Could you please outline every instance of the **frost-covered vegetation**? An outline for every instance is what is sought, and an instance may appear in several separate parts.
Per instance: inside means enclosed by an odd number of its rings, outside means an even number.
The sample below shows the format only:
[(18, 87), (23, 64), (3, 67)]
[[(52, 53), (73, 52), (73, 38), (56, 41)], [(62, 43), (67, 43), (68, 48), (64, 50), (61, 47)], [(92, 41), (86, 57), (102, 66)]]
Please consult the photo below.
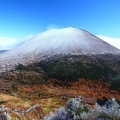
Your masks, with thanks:
[(98, 81), (101, 80), (104, 82), (110, 83), (111, 85), (110, 89), (119, 90), (120, 90), (120, 56), (105, 54), (106, 55), (94, 55), (90, 56), (86, 55), (70, 55), (60, 56), (56, 55), (41, 61), (39, 65), (40, 67), (48, 77), (60, 80), (72, 82), (78, 81), (79, 79), (94, 80)]
[(120, 106), (114, 98), (110, 100), (108, 100), (104, 106), (101, 106), (96, 103), (95, 107), (93, 108), (90, 107), (90, 106), (83, 102), (81, 98), (72, 98), (71, 100), (66, 103), (66, 108), (63, 108), (63, 107), (57, 110), (54, 114), (52, 113), (51, 112), (50, 116), (46, 116), (43, 120), (120, 120)]

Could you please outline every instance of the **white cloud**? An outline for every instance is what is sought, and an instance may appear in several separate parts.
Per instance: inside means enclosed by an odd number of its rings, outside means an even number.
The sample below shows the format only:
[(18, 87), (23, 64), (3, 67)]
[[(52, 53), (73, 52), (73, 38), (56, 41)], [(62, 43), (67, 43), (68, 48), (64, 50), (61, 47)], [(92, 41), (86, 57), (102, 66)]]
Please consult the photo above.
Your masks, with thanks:
[(14, 48), (19, 42), (17, 41), (20, 41), (16, 38), (2, 37), (0, 37), (0, 50), (4, 50), (8, 49), (6, 50)]
[(14, 38), (4, 37), (0, 37), (0, 50), (7, 50), (12, 49), (16, 47), (20, 44), (28, 40), (32, 37), (34, 36), (32, 35), (27, 36), (26, 38), (22, 39)]
[(46, 29), (46, 30), (55, 29), (59, 29), (60, 27), (58, 25), (52, 24), (50, 25), (48, 25)]
[(119, 49), (120, 49), (120, 38), (113, 38), (101, 35), (96, 36), (98, 37), (112, 45)]

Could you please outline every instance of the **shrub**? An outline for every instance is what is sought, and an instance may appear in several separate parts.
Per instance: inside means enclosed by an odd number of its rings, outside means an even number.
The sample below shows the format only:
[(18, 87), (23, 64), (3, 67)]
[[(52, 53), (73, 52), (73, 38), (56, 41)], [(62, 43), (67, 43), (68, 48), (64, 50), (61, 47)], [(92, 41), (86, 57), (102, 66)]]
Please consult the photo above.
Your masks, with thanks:
[(64, 108), (59, 108), (61, 109), (58, 109), (54, 115), (52, 112), (50, 116), (46, 116), (43, 120), (67, 120), (67, 112)]
[(100, 105), (96, 103), (95, 107), (94, 109), (90, 108), (87, 104), (83, 104), (83, 101), (79, 98), (72, 98), (71, 100), (66, 103), (66, 108), (61, 108), (56, 111), (54, 115), (53, 112), (51, 115), (44, 118), (42, 119), (45, 120), (89, 120), (87, 119), (92, 120), (120, 120), (120, 106), (114, 98), (110, 100), (108, 100), (104, 106), (100, 106)]
[(4, 114), (0, 114), (0, 120), (8, 120), (7, 116)]

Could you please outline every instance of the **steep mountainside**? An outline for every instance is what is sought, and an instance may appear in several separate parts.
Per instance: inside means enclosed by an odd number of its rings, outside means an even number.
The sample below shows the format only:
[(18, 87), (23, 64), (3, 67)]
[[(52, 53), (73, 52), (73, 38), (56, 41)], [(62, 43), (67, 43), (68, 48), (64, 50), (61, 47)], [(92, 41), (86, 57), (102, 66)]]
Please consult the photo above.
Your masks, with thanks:
[(55, 29), (49, 30), (45, 32), (38, 34), (34, 36), (29, 40), (25, 43), (21, 45), (15, 49), (9, 51), (2, 54), (1, 53), (0, 60), (0, 70), (3, 71), (12, 69), (15, 66), (20, 63), (26, 65), (24, 64), (28, 64), (34, 61), (40, 61), (46, 58), (48, 58), (55, 55), (87, 55), (106, 54), (120, 54), (120, 50), (114, 47), (100, 39), (86, 31), (73, 28), (65, 28), (63, 29)]
[(86, 79), (87, 80), (101, 80), (104, 82), (114, 83), (114, 85), (117, 89), (118, 88), (120, 87), (120, 55), (110, 55), (104, 54), (106, 55), (89, 55), (91, 56), (85, 55), (74, 55), (60, 56), (56, 56), (49, 58), (45, 60), (42, 60), (40, 63), (41, 68), (44, 70), (49, 77), (65, 81), (76, 81), (82, 78)]

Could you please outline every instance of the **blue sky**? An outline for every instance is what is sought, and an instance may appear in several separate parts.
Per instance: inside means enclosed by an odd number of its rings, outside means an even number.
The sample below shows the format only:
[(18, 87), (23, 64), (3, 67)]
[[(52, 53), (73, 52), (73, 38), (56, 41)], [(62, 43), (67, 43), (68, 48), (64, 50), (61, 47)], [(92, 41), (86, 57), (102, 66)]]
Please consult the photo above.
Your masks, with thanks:
[[(90, 32), (103, 38), (103, 37), (109, 39), (109, 37), (114, 44), (115, 40), (120, 43), (120, 0), (0, 0), (0, 46), (1, 48), (3, 43), (4, 45), (9, 43), (7, 41), (8, 39), (11, 43), (12, 44), (16, 42), (21, 41), (25, 38), (30, 36), (52, 28), (56, 28), (73, 27), (86, 30)], [(8, 38), (12, 39), (13, 37), (12, 43)], [(4, 44), (2, 39), (3, 38), (4, 37)], [(6, 41), (5, 39), (6, 37), (7, 39)]]

